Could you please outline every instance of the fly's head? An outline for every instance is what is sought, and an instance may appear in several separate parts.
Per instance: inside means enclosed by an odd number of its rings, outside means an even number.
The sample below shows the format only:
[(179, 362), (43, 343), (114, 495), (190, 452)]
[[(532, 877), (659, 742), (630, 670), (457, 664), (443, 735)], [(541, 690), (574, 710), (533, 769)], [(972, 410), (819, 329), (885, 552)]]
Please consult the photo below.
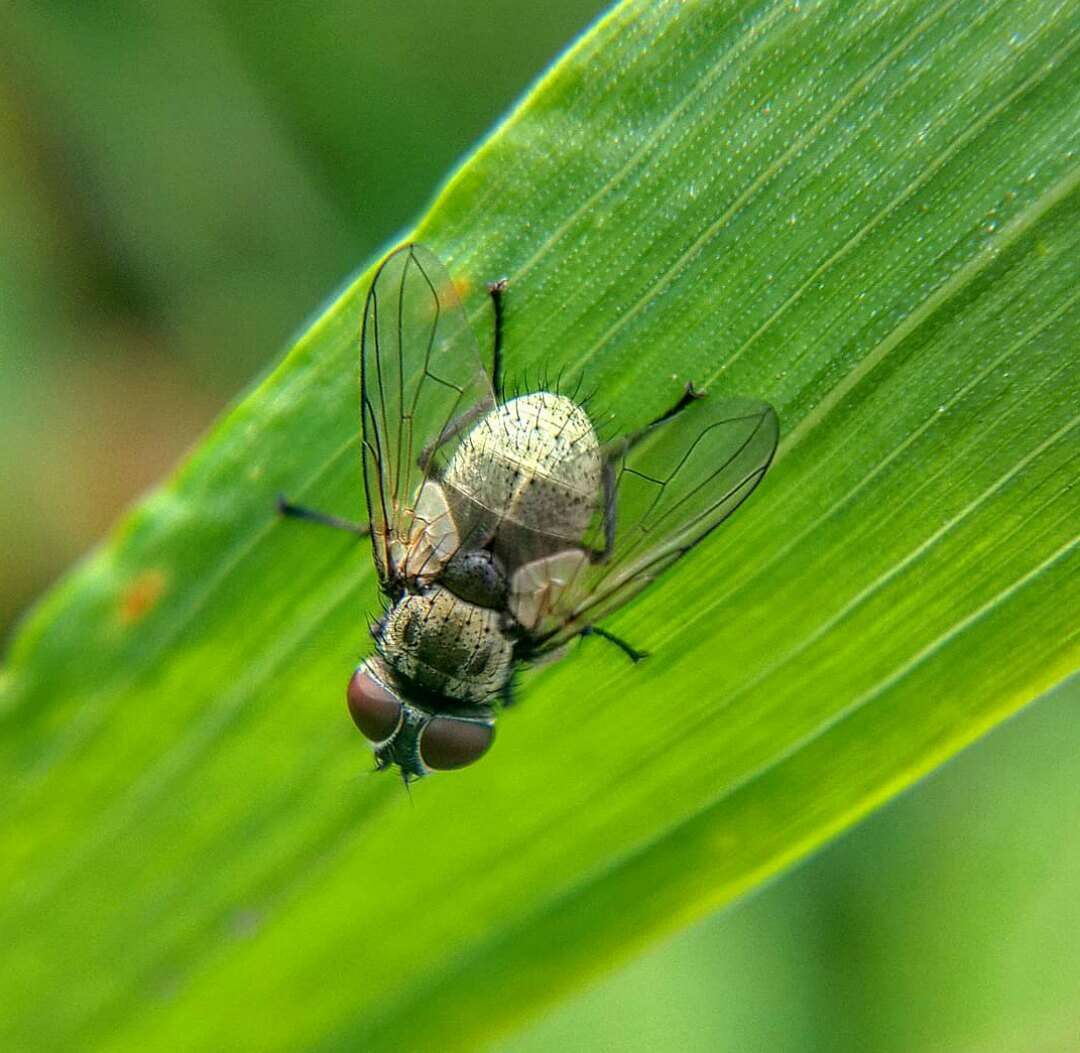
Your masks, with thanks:
[(462, 707), (447, 699), (424, 698), (423, 703), (410, 699), (407, 687), (377, 655), (361, 663), (350, 679), (347, 691), (348, 708), (356, 726), (373, 745), (378, 771), (396, 765), (406, 783), (434, 771), (449, 770), (464, 767), (480, 759), (492, 744), (494, 737), (494, 719), (491, 710), (484, 706)]

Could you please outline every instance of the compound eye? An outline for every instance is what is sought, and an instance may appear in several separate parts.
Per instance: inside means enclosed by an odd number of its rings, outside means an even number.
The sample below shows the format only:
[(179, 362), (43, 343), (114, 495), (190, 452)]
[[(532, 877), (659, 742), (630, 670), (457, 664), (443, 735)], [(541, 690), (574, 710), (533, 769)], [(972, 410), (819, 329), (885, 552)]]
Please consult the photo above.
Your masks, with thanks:
[(478, 760), (489, 749), (494, 737), (494, 727), (488, 724), (447, 717), (435, 717), (427, 724), (422, 733), (419, 745), (421, 759), (428, 768), (434, 770), (449, 770), (464, 767)]
[(361, 665), (350, 679), (347, 690), (348, 707), (354, 723), (366, 738), (375, 743), (383, 742), (391, 737), (398, 727), (401, 716), (401, 702), (370, 674), (365, 666)]

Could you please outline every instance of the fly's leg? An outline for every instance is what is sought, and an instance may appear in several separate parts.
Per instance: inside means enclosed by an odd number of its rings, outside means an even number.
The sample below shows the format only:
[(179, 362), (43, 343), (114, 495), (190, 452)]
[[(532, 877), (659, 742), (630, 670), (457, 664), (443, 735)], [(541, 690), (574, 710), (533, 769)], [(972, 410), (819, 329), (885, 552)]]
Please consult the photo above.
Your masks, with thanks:
[(370, 525), (357, 523), (349, 520), (292, 503), (284, 495), (279, 494), (276, 499), (276, 509), (281, 516), (305, 520), (336, 529), (351, 533), (358, 537), (365, 537), (370, 535), (371, 531)]
[(650, 430), (674, 417), (691, 404), (706, 397), (706, 393), (696, 389), (692, 381), (688, 381), (680, 398), (666, 411), (640, 429), (617, 441), (618, 452), (622, 453), (627, 452), (640, 442)]
[(675, 404), (666, 412), (653, 420), (644, 430), (647, 430), (675, 416), (692, 403), (706, 397), (706, 393), (697, 389), (692, 381), (687, 381), (683, 393)]
[[(503, 394), (502, 381), (502, 341), (503, 319), (503, 296), (508, 286), (508, 280), (504, 278), (487, 284), (487, 287), (492, 300), (494, 312), (494, 325), (492, 371), (492, 382), (496, 403), (501, 402)], [(417, 466), (430, 475), (430, 463), (435, 453), (444, 445), (457, 436), (491, 407), (484, 403), (480, 403), (453, 420), (432, 440), (424, 446), (417, 460)]]
[[(446, 425), (438, 435), (424, 446), (417, 459), (417, 466), (432, 478), (438, 474), (431, 471), (431, 462), (436, 452), (445, 444), (458, 436), (491, 407), (482, 402), (463, 413)], [(362, 536), (370, 536), (370, 524), (361, 524), (292, 503), (283, 495), (278, 495), (276, 504), (280, 515), (302, 519)], [(508, 279), (501, 279), (488, 284), (487, 288), (492, 299), (494, 315), (493, 359), (492, 378), (496, 400), (500, 401), (502, 397), (502, 357), (503, 295), (508, 286)]]
[(615, 470), (614, 458), (608, 456), (602, 464), (603, 509), (604, 549), (589, 549), (588, 554), (589, 562), (595, 564), (606, 562), (614, 548), (616, 529), (617, 482)]
[(437, 473), (431, 470), (431, 462), (436, 452), (444, 445), (456, 437), (492, 407), (485, 400), (466, 411), (446, 425), (439, 434), (423, 447), (417, 459), (417, 467), (424, 471), (426, 475), (437, 478)]
[[(496, 403), (500, 403), (503, 397), (502, 374), (503, 296), (508, 286), (508, 280), (504, 279), (488, 283), (487, 287), (492, 300), (494, 312), (493, 353), (492, 364), (492, 383)], [(452, 421), (432, 440), (424, 446), (417, 460), (417, 466), (429, 474), (431, 460), (438, 449), (457, 436), (489, 408), (484, 402), (467, 411)]]
[(511, 676), (499, 690), (499, 697), (502, 708), (509, 708), (515, 704), (516, 700), (514, 688), (513, 677)]
[(616, 530), (617, 483), (615, 462), (640, 442), (651, 429), (674, 417), (693, 402), (705, 397), (705, 393), (697, 391), (692, 381), (688, 381), (680, 398), (672, 407), (642, 428), (618, 440), (606, 450), (602, 468), (604, 547), (599, 550), (589, 550), (589, 561), (594, 564), (605, 562), (610, 556), (615, 544)]
[(504, 279), (488, 283), (487, 287), (492, 300), (494, 316), (492, 371), (492, 381), (497, 403), (503, 401), (502, 368), (503, 307), (503, 297), (508, 286), (508, 280)]
[(647, 652), (638, 650), (622, 639), (604, 629), (590, 625), (583, 628), (578, 635), (582, 637), (597, 636), (608, 641), (620, 649), (632, 662), (636, 663), (649, 656)]

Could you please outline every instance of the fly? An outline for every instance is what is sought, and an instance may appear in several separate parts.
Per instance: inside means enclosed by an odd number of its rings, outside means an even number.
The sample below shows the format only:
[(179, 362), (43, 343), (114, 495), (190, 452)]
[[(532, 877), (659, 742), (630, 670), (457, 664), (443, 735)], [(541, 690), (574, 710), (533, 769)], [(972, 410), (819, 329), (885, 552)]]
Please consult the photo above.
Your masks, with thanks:
[(397, 766), (405, 781), (478, 761), (494, 742), (496, 709), (510, 705), (515, 668), (553, 655), (577, 636), (602, 636), (636, 662), (645, 655), (598, 625), (723, 522), (753, 491), (770, 465), (779, 435), (774, 409), (759, 400), (709, 398), (689, 385), (674, 406), (645, 427), (602, 443), (585, 407), (565, 394), (541, 390), (508, 399), (503, 396), (501, 321), (505, 281), (489, 285), (496, 320), (491, 376), (481, 366), (479, 350), (447, 271), (428, 249), (411, 243), (392, 252), (377, 270), (366, 300), (360, 340), (363, 466), (369, 519), (362, 527), (279, 499), (280, 512), (368, 535), (387, 613), (373, 625), (374, 653), (359, 664), (347, 687), (351, 718), (373, 746), (378, 769)]

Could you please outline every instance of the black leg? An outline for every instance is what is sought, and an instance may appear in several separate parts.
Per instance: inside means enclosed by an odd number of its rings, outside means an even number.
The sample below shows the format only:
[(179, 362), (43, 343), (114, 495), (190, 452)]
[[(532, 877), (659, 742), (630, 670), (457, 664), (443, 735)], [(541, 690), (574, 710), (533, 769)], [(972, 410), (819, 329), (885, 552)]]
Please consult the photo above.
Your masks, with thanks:
[(615, 544), (616, 524), (617, 484), (614, 461), (609, 458), (604, 460), (602, 467), (604, 548), (600, 550), (593, 549), (588, 551), (589, 563), (596, 564), (605, 562), (610, 556)]
[(605, 444), (604, 451), (607, 457), (613, 460), (626, 453), (635, 446), (655, 427), (672, 418), (694, 402), (707, 396), (705, 392), (698, 391), (691, 381), (686, 384), (682, 395), (669, 409), (640, 429)]
[(493, 356), (492, 363), (492, 381), (497, 402), (503, 401), (502, 350), (503, 308), (503, 297), (508, 285), (508, 280), (504, 278), (488, 284), (488, 290), (491, 296), (494, 310)]
[(636, 435), (640, 435), (649, 429), (675, 416), (693, 402), (706, 397), (705, 393), (697, 390), (692, 381), (688, 381), (680, 398), (670, 409), (656, 418)]
[(485, 400), (461, 414), (444, 427), (439, 434), (425, 445), (417, 459), (417, 466), (428, 475), (438, 478), (438, 472), (430, 471), (430, 462), (439, 448), (457, 436), (467, 427), (476, 421), (480, 416), (491, 408), (490, 404)]
[(637, 650), (625, 641), (604, 629), (594, 626), (587, 626), (580, 631), (579, 635), (583, 637), (592, 636), (597, 636), (607, 640), (623, 651), (632, 662), (636, 663), (648, 656), (648, 652)]
[(514, 686), (514, 679), (512, 675), (505, 683), (499, 692), (500, 703), (503, 708), (509, 708), (515, 704), (516, 700)]
[[(487, 287), (492, 300), (494, 312), (494, 324), (492, 374), (492, 382), (496, 405), (503, 400), (502, 368), (503, 296), (508, 286), (508, 279), (504, 279), (488, 283)], [(484, 403), (480, 403), (453, 420), (432, 440), (424, 446), (417, 460), (418, 467), (428, 473), (430, 460), (441, 446), (458, 435), (490, 407)]]
[(687, 383), (681, 397), (671, 408), (644, 427), (607, 445), (602, 469), (603, 491), (603, 520), (605, 541), (603, 550), (590, 550), (588, 554), (591, 564), (603, 563), (608, 559), (614, 547), (616, 534), (617, 485), (615, 462), (640, 442), (651, 429), (675, 416), (693, 402), (705, 397), (705, 393), (697, 391), (692, 381)]
[(278, 494), (276, 501), (277, 512), (283, 516), (305, 520), (336, 529), (351, 533), (359, 537), (370, 536), (370, 524), (360, 524), (335, 516), (292, 503), (284, 495)]

